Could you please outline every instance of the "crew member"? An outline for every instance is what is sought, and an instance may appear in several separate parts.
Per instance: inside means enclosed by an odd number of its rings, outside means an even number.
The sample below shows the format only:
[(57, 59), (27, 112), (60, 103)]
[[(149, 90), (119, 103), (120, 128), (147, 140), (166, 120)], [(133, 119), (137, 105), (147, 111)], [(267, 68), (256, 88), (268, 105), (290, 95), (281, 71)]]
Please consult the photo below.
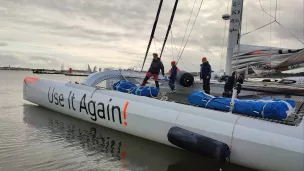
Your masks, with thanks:
[(243, 84), (245, 77), (243, 73), (241, 73), (237, 80), (238, 84), (237, 82), (237, 96), (241, 91), (242, 86), (241, 85)]
[(200, 66), (200, 79), (204, 80), (203, 81), (203, 88), (205, 93), (210, 94), (210, 86), (211, 70), (211, 66), (207, 60), (206, 56), (205, 58), (204, 56), (202, 59), (202, 64)]
[(176, 63), (177, 62), (173, 61), (171, 63), (172, 68), (169, 70), (169, 76), (170, 74), (169, 79), (169, 85), (171, 89), (172, 93), (175, 93), (176, 92), (175, 85), (174, 85), (177, 75), (177, 73), (179, 70), (176, 65)]
[(164, 75), (164, 68), (163, 64), (158, 56), (158, 54), (157, 53), (153, 53), (153, 60), (147, 73), (141, 85), (141, 86), (145, 86), (145, 85), (150, 77), (153, 76), (155, 83), (156, 87), (159, 88), (158, 76), (160, 72), (160, 70), (161, 70), (163, 77)]
[[(226, 82), (224, 87), (224, 91), (223, 96), (227, 97), (231, 97), (232, 96), (233, 88), (235, 85), (236, 83), (237, 85), (237, 96), (241, 91), (241, 84), (243, 84), (244, 78), (244, 74), (240, 74), (240, 75), (238, 78), (236, 75), (236, 74), (237, 73), (233, 72), (231, 77), (228, 78)], [(236, 81), (236, 77), (237, 79)]]
[(227, 93), (228, 93), (232, 94), (234, 85), (235, 85), (235, 81), (236, 73), (234, 72), (233, 71), (232, 76), (229, 77), (226, 82), (224, 86), (224, 92)]

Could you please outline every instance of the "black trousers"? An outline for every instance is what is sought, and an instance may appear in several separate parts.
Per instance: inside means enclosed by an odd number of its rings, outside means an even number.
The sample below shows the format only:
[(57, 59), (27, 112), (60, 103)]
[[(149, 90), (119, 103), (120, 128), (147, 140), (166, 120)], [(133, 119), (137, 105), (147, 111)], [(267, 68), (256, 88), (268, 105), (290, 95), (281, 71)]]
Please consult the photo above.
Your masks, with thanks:
[(203, 91), (204, 89), (205, 93), (210, 94), (210, 78), (206, 79), (208, 78), (203, 78)]
[(238, 84), (237, 87), (237, 94), (240, 94), (242, 88), (241, 84)]
[(174, 86), (175, 80), (176, 79), (170, 79), (169, 81), (169, 85), (172, 91), (175, 89), (175, 84)]

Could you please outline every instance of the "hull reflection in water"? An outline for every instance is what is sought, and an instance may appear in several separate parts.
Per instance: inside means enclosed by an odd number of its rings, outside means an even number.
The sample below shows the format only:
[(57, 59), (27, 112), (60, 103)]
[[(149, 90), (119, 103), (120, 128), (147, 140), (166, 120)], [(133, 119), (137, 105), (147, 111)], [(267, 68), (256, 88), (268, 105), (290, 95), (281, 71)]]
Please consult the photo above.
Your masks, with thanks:
[[(24, 105), (24, 122), (30, 126), (38, 130), (39, 134), (45, 135), (45, 139), (49, 139), (49, 143), (56, 148), (55, 144), (64, 144), (64, 148), (74, 154), (75, 158), (71, 157), (70, 160), (74, 163), (81, 165), (87, 164), (91, 166), (88, 170), (96, 169), (117, 170), (125, 170), (174, 171), (189, 170), (193, 171), (210, 170), (219, 170), (220, 168), (218, 164), (211, 159), (202, 157), (186, 151), (177, 149), (120, 132), (74, 118), (39, 107), (35, 105)], [(248, 169), (243, 167), (231, 164), (226, 164), (223, 169), (225, 171), (253, 171), (252, 169)], [(61, 160), (59, 159), (51, 159), (54, 160)], [(57, 170), (60, 170), (59, 165)], [(40, 140), (45, 142), (46, 140)], [(77, 159), (79, 161), (73, 161)]]

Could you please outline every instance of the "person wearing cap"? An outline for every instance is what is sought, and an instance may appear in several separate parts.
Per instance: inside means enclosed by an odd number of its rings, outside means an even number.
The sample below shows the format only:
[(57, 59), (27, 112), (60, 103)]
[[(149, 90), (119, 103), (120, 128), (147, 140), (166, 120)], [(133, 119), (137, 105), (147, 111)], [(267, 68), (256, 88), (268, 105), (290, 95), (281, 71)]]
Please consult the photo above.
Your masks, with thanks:
[(169, 71), (169, 76), (170, 74), (169, 79), (169, 85), (173, 94), (174, 93), (176, 92), (175, 85), (174, 85), (177, 75), (177, 73), (179, 70), (176, 65), (176, 61), (172, 61), (171, 64), (172, 67)]
[(153, 53), (153, 60), (147, 73), (141, 85), (141, 86), (145, 86), (145, 85), (150, 77), (153, 76), (155, 83), (156, 87), (159, 88), (158, 76), (160, 72), (160, 70), (161, 70), (163, 77), (164, 75), (164, 66), (160, 59), (161, 58), (159, 58), (157, 53)]
[(200, 66), (200, 79), (204, 80), (203, 81), (203, 88), (205, 93), (210, 94), (210, 86), (211, 70), (211, 66), (207, 60), (206, 56), (205, 58), (204, 56), (202, 59), (202, 64)]

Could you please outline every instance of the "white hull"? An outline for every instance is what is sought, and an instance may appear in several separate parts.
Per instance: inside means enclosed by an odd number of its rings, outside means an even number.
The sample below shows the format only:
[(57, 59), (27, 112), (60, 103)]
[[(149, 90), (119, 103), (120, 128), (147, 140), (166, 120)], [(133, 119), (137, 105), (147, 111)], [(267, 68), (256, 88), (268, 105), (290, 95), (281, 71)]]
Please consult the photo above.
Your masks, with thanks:
[[(25, 78), (24, 89), (24, 99), (49, 109), (74, 117), (133, 135), (154, 141), (171, 146), (176, 147), (167, 140), (168, 132), (173, 126), (177, 126), (199, 134), (203, 135), (230, 145), (232, 140), (232, 145), (231, 162), (243, 166), (260, 170), (266, 170), (281, 171), (292, 170), (299, 171), (304, 169), (304, 127), (303, 122), (298, 126), (289, 126), (241, 116), (233, 114), (165, 101), (119, 92), (102, 89), (96, 89), (93, 87), (83, 85), (44, 79)], [(83, 107), (81, 110), (81, 105), (86, 106), (87, 112)], [(85, 95), (85, 104), (82, 102)]]

